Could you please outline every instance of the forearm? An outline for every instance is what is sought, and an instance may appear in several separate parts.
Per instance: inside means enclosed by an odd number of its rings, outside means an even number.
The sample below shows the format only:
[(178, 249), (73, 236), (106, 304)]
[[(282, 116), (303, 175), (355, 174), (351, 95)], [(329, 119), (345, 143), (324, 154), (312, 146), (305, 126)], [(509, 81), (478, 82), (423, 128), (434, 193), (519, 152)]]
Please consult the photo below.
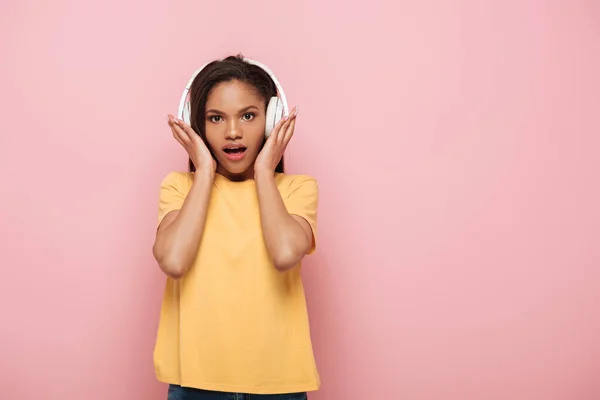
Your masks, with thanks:
[(214, 173), (202, 173), (197, 171), (194, 176), (194, 181), (181, 209), (171, 223), (158, 231), (154, 248), (154, 254), (162, 270), (170, 277), (179, 278), (189, 270), (195, 260), (203, 234), (214, 176)]
[(273, 171), (256, 171), (255, 175), (260, 213), (260, 217), (264, 240), (266, 244), (267, 250), (276, 268), (280, 270), (285, 270), (293, 267), (302, 259), (310, 245), (305, 232), (297, 220), (289, 214), (277, 188)]

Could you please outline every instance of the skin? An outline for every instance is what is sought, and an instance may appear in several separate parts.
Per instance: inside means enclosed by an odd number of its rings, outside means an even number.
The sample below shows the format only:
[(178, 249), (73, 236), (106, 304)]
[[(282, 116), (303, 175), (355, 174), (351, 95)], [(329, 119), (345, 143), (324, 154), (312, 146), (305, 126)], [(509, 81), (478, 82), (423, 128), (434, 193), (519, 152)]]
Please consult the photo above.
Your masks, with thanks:
[[(279, 122), (262, 148), (265, 127), (266, 103), (251, 86), (236, 80), (216, 85), (209, 95), (206, 105), (206, 137), (208, 144), (216, 158), (216, 162), (206, 145), (189, 125), (168, 114), (167, 121), (174, 137), (186, 151), (197, 168), (193, 176), (193, 184), (181, 210), (171, 212), (164, 217), (157, 231), (153, 252), (162, 272), (175, 279), (181, 278), (191, 267), (198, 251), (205, 225), (207, 210), (215, 174), (220, 174), (233, 181), (255, 179), (261, 224), (266, 247), (275, 268), (285, 271), (296, 266), (312, 247), (312, 232), (309, 224), (304, 218), (288, 213), (275, 183), (275, 169), (293, 135), (297, 114), (296, 106), (288, 117)], [(245, 156), (240, 161), (232, 161), (226, 157), (222, 147), (227, 144), (243, 145), (247, 148)]]

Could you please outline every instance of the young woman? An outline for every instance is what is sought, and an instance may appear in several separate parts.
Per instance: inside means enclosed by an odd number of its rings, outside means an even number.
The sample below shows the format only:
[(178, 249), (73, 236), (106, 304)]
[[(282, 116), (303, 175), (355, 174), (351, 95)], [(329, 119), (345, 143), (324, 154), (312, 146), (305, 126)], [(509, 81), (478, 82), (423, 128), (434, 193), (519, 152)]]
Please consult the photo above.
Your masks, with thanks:
[(174, 137), (189, 154), (190, 172), (172, 172), (162, 180), (159, 199), (159, 221), (153, 253), (167, 280), (154, 355), (155, 368), (158, 380), (169, 384), (168, 400), (237, 399), (307, 399), (306, 392), (318, 389), (320, 382), (313, 354), (300, 268), (303, 257), (315, 251), (318, 193), (316, 180), (309, 176), (284, 174), (283, 153), (293, 134), (298, 112), (296, 107), (274, 127), (265, 140), (266, 112), (269, 99), (277, 94), (276, 85), (266, 71), (237, 55), (207, 64), (195, 78), (190, 88), (190, 125), (169, 114), (168, 122)]

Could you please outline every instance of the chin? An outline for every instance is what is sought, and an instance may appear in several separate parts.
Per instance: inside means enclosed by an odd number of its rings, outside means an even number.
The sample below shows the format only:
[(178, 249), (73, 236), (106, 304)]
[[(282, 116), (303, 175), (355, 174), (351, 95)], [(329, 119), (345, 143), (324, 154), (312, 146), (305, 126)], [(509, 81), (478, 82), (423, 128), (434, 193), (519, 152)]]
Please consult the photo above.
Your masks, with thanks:
[(248, 174), (250, 173), (252, 168), (252, 164), (244, 163), (233, 163), (223, 160), (225, 162), (219, 161), (221, 168), (226, 175), (237, 176), (245, 178), (249, 178)]

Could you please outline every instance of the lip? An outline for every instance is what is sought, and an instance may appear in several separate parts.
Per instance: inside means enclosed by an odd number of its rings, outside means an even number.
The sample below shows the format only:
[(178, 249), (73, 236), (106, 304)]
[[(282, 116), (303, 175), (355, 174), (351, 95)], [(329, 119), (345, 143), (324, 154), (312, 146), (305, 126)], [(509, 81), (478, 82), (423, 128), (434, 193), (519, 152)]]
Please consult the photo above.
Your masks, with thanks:
[[(230, 144), (232, 143), (228, 144), (223, 147), (223, 151), (225, 155), (229, 160), (234, 161), (238, 161), (244, 158), (245, 155), (247, 151), (247, 147), (241, 144)], [(230, 149), (234, 149), (236, 148), (243, 148), (243, 151), (235, 153), (229, 153), (224, 150)]]

